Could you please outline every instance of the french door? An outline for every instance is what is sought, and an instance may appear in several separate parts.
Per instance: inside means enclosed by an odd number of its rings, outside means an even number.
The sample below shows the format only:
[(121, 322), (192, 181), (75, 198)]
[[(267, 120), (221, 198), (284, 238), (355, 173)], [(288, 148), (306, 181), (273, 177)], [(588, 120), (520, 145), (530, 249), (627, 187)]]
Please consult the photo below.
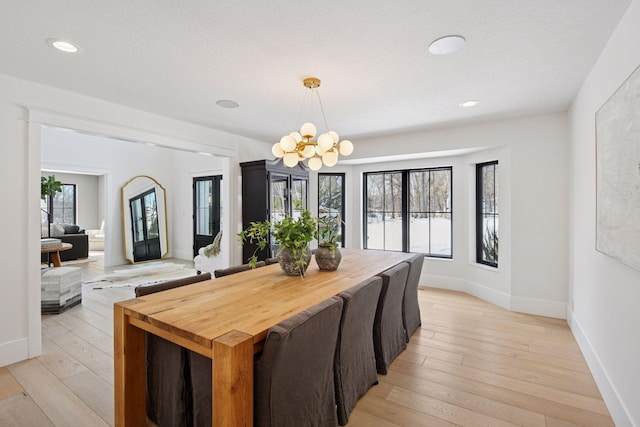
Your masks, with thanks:
[(193, 249), (195, 258), (199, 249), (212, 243), (215, 237), (220, 230), (222, 217), (222, 206), (221, 202), (222, 196), (222, 175), (199, 177), (193, 178), (193, 217), (194, 235), (193, 239), (194, 243)]

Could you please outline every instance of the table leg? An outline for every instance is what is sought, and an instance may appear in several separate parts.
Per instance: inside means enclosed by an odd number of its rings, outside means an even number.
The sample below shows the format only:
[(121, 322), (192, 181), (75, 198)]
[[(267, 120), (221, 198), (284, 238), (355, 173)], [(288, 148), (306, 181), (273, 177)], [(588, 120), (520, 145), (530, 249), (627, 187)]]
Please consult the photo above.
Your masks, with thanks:
[(253, 336), (241, 332), (232, 331), (214, 340), (213, 345), (212, 369), (213, 375), (212, 388), (212, 404), (213, 412), (212, 417), (214, 426), (245, 426), (249, 427), (253, 425)]
[(59, 267), (61, 266), (61, 262), (60, 255), (58, 251), (56, 251), (50, 253), (50, 259), (54, 267)]
[(146, 426), (146, 408), (145, 404), (146, 392), (145, 332), (130, 324), (122, 306), (114, 303), (114, 388), (115, 426)]

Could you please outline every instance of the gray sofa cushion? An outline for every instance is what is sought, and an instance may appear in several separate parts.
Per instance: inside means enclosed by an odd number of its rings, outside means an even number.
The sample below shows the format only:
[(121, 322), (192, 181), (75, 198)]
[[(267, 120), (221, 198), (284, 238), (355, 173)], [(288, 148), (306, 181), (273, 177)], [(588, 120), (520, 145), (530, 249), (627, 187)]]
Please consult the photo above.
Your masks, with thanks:
[(334, 369), (335, 379), (338, 421), (340, 425), (346, 425), (350, 414), (359, 399), (372, 385), (377, 384), (376, 363), (372, 334), (377, 304), (382, 286), (382, 278), (375, 276), (339, 294), (343, 301), (343, 311), (340, 326), (340, 332), (336, 352)]
[(424, 259), (424, 255), (420, 254), (417, 254), (410, 258), (407, 262), (410, 266), (405, 289), (403, 308), (403, 320), (406, 333), (406, 341), (409, 342), (409, 340), (417, 328), (421, 326), (421, 321), (419, 304), (418, 299), (418, 286)]
[[(61, 224), (65, 234), (80, 234), (80, 228), (78, 225), (70, 224)], [(82, 234), (84, 234), (85, 230), (82, 230)]]
[(254, 425), (259, 426), (279, 427), (296, 426), (337, 426), (333, 366), (343, 302), (341, 298), (334, 296), (277, 324), (269, 330), (261, 356), (255, 363), (254, 376)]
[(409, 267), (407, 263), (403, 262), (380, 274), (383, 280), (381, 293), (377, 307), (374, 325), (374, 346), (376, 357), (377, 373), (386, 375), (390, 364), (406, 347), (406, 334), (404, 327), (402, 314), (404, 293)]

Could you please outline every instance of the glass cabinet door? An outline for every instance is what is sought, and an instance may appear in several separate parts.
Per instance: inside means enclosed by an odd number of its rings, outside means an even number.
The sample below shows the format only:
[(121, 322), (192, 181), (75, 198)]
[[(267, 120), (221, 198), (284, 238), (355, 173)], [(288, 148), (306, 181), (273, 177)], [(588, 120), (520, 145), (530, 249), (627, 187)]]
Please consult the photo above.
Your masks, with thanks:
[(301, 215), (302, 211), (308, 209), (307, 203), (308, 197), (307, 198), (308, 186), (308, 180), (305, 178), (292, 177), (291, 196), (291, 202), (292, 206), (291, 215), (293, 218), (297, 218)]
[(270, 217), (269, 219), (272, 223), (280, 221), (284, 218), (286, 214), (289, 214), (288, 191), (287, 192), (288, 182), (288, 177), (280, 175), (272, 174), (270, 181)]

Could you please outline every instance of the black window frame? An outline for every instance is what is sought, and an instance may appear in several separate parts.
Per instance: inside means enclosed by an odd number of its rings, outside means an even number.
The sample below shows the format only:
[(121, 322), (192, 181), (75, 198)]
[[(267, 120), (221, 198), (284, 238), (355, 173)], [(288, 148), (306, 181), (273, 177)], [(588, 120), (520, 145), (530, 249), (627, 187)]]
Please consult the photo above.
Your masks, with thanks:
[(317, 195), (318, 200), (317, 206), (318, 210), (317, 215), (319, 219), (321, 217), (320, 206), (320, 181), (322, 177), (334, 177), (338, 176), (341, 177), (341, 208), (340, 212), (341, 226), (341, 240), (340, 245), (343, 249), (345, 246), (345, 233), (346, 225), (345, 206), (346, 194), (345, 187), (345, 183), (346, 173), (318, 173), (318, 181), (317, 186), (318, 190)]
[[(367, 231), (369, 210), (368, 209), (368, 191), (367, 184), (369, 175), (401, 174), (401, 206), (402, 252), (408, 252), (411, 247), (410, 238), (410, 174), (413, 172), (431, 172), (444, 170), (449, 172), (449, 197), (452, 202), (453, 198), (453, 166), (440, 166), (436, 167), (416, 168), (409, 169), (363, 172), (363, 210), (362, 214), (363, 222), (363, 245), (364, 249), (368, 249), (367, 244), (368, 229)], [(450, 245), (451, 250), (449, 255), (440, 254), (428, 252), (421, 252), (425, 257), (445, 259), (453, 259), (454, 248), (453, 247), (453, 206), (451, 201), (448, 213), (451, 217), (450, 240)], [(431, 249), (431, 240), (428, 245)], [(431, 206), (430, 201), (427, 205)]]
[[(480, 264), (495, 268), (499, 267), (499, 250), (496, 254), (496, 258), (495, 262), (484, 259), (485, 244), (484, 239), (484, 216), (489, 215), (494, 217), (493, 225), (493, 229), (496, 241), (496, 245), (499, 249), (499, 224), (496, 228), (495, 218), (499, 218), (499, 208), (498, 203), (499, 199), (499, 195), (496, 191), (497, 179), (499, 179), (499, 168), (496, 174), (496, 168), (499, 164), (498, 160), (486, 162), (476, 164), (476, 256), (476, 262)], [(495, 206), (495, 212), (489, 213), (485, 210), (486, 203), (483, 198), (483, 186), (484, 188), (483, 172), (485, 167), (493, 167), (494, 174), (493, 179), (494, 186), (493, 195), (493, 201), (492, 205)]]
[[(47, 211), (51, 213), (49, 221), (52, 223), (69, 224), (77, 225), (77, 184), (64, 184), (63, 182), (60, 193), (59, 191), (54, 195), (49, 195), (46, 200), (47, 206)], [(62, 210), (62, 216), (56, 219), (56, 212), (60, 212), (60, 208), (56, 209), (54, 202), (54, 200), (58, 195), (62, 195), (62, 201), (63, 205)], [(67, 205), (67, 198), (63, 196), (66, 194), (65, 187), (69, 187), (73, 188), (72, 199), (70, 202), (71, 206), (68, 208), (64, 207)], [(72, 209), (72, 222), (64, 222), (64, 210)]]

